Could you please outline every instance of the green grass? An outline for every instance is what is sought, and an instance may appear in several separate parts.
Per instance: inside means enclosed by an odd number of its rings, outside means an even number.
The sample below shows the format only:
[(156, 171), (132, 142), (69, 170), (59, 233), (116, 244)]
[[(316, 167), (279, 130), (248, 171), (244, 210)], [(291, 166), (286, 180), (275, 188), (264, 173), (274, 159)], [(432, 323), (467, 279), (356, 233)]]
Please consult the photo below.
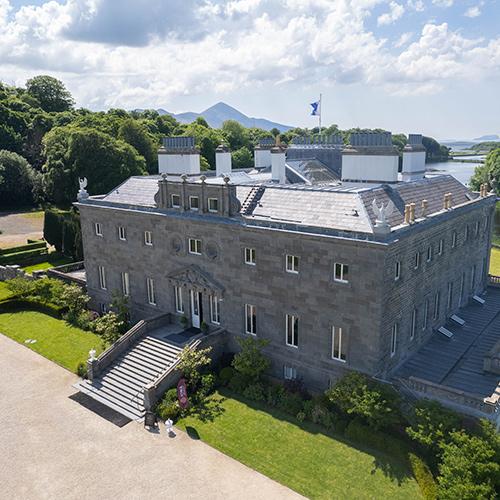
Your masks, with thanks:
[[(342, 439), (326, 435), (320, 428), (312, 424), (298, 424), (282, 413), (255, 403), (249, 403), (235, 399), (228, 393), (223, 392), (224, 398), (220, 404), (213, 403), (210, 418), (190, 416), (178, 422), (179, 428), (186, 430), (191, 437), (198, 438), (224, 453), (309, 498), (344, 498), (348, 499), (391, 498), (412, 499), (421, 497), (418, 485), (409, 472), (406, 465), (398, 462), (380, 453), (361, 449)], [(215, 394), (213, 402), (221, 395)]]
[(52, 253), (54, 254), (49, 254), (47, 260), (43, 262), (36, 264), (24, 267), (23, 268), (26, 272), (31, 274), (33, 271), (44, 270), (63, 265), (73, 262), (72, 258), (60, 254), (56, 252)]
[(36, 219), (43, 219), (44, 217), (44, 212), (43, 210), (39, 211), (35, 210), (30, 212), (24, 213), (22, 215), (23, 218)]
[[(42, 313), (33, 311), (20, 311), (0, 314), (0, 333), (5, 335), (37, 352), (43, 356), (72, 371), (75, 372), (79, 363), (87, 361), (89, 349), (95, 348), (99, 354), (101, 350), (101, 340), (99, 336), (72, 326), (65, 322)], [(25, 344), (26, 339), (34, 339), (38, 342), (31, 344)]]
[(0, 282), (0, 301), (7, 298), (11, 296), (13, 294), (8, 289), (6, 283), (4, 282)]
[(500, 276), (500, 249), (494, 247), (492, 248), (491, 249), (491, 253), (490, 264), (489, 273), (495, 276)]

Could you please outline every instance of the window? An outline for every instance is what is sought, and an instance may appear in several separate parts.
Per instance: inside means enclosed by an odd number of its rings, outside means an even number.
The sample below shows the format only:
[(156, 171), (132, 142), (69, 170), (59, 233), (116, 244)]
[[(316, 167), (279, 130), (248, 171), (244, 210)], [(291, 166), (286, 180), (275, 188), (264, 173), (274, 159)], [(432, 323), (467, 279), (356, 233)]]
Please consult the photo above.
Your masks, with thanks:
[(448, 310), (451, 309), (453, 300), (453, 283), (451, 282), (448, 283), (447, 303), (447, 308)]
[(194, 211), (198, 211), (199, 209), (199, 200), (198, 196), (190, 196), (189, 199), (189, 206), (190, 210)]
[(348, 280), (349, 266), (345, 264), (339, 263), (335, 263), (334, 268), (334, 281), (345, 283), (348, 283)]
[(434, 305), (434, 314), (433, 319), (436, 320), (439, 318), (440, 300), (440, 292), (436, 292), (435, 296)]
[(401, 263), (400, 261), (396, 261), (395, 264), (395, 272), (394, 277), (395, 281), (399, 280), (401, 276)]
[(174, 287), (175, 300), (175, 304), (176, 312), (180, 313), (184, 313), (184, 305), (183, 300), (182, 289), (179, 285)]
[(96, 222), (95, 225), (95, 234), (98, 236), (103, 236), (101, 223)]
[(332, 328), (332, 358), (341, 361), (346, 362), (346, 350), (345, 341), (343, 337), (343, 332), (342, 328), (338, 328), (334, 326)]
[(469, 237), (469, 226), (467, 223), (465, 226), (465, 241), (468, 241)]
[(108, 312), (108, 308), (106, 304), (104, 303), (99, 303), (99, 307), (101, 314), (106, 314)]
[(480, 224), (479, 219), (477, 222), (476, 220), (475, 227), (475, 236), (477, 237), (479, 236), (479, 232)]
[(194, 239), (190, 238), (189, 241), (189, 253), (197, 255), (201, 255), (201, 240), (197, 239)]
[(290, 273), (296, 273), (296, 275), (299, 271), (299, 258), (298, 256), (290, 255), (286, 255), (286, 271)]
[(414, 268), (417, 269), (419, 268), (420, 264), (420, 252), (416, 252), (415, 255), (415, 263)]
[(443, 255), (444, 245), (444, 240), (442, 239), (439, 240), (438, 250), (438, 254), (439, 256)]
[(245, 330), (247, 334), (256, 335), (256, 306), (247, 304), (245, 306)]
[(130, 292), (129, 283), (129, 273), (127, 272), (122, 272), (121, 275), (122, 288), (122, 292), (124, 296), (129, 296), (129, 290)]
[(218, 212), (219, 208), (219, 200), (216, 198), (208, 198), (208, 208), (209, 212)]
[(106, 290), (106, 279), (105, 268), (102, 266), (98, 266), (99, 282), (100, 288), (104, 290)]
[(118, 235), (120, 240), (125, 241), (126, 241), (126, 231), (125, 227), (121, 226), (119, 226), (118, 229)]
[(285, 365), (284, 366), (284, 379), (287, 380), (295, 380), (297, 377), (296, 368)]
[(476, 266), (475, 265), (472, 267), (471, 274), (471, 283), (470, 281), (471, 294), (475, 293), (474, 292), (475, 284)]
[(144, 242), (146, 246), (152, 246), (153, 244), (151, 231), (145, 231), (144, 234)]
[(180, 208), (180, 195), (176, 194), (172, 194), (171, 197), (171, 204), (173, 208)]
[(426, 299), (424, 307), (424, 314), (422, 324), (422, 330), (426, 330), (427, 328), (428, 317), (429, 305), (429, 301), (430, 300)]
[(249, 265), (256, 265), (256, 252), (254, 248), (245, 248), (245, 263)]
[(294, 315), (290, 315), (286, 314), (286, 344), (293, 347), (298, 347), (298, 317)]
[(451, 246), (452, 248), (456, 248), (457, 244), (457, 233), (458, 232), (454, 231), (452, 233), (452, 242)]
[(147, 278), (147, 285), (148, 303), (152, 305), (156, 305), (155, 289), (154, 284), (154, 280), (151, 278)]
[(431, 262), (432, 261), (433, 251), (432, 246), (429, 246), (427, 249), (427, 262)]
[(397, 346), (398, 329), (398, 325), (399, 324), (395, 323), (392, 328), (391, 333), (391, 357), (392, 357), (396, 354)]
[(412, 317), (410, 335), (410, 340), (413, 340), (415, 336), (416, 329), (417, 315), (417, 309), (414, 309), (412, 313)]
[(465, 279), (465, 273), (462, 273), (460, 284), (459, 304), (460, 307), (462, 304), (463, 297), (464, 293)]
[(220, 303), (218, 297), (215, 295), (211, 295), (210, 298), (210, 311), (211, 323), (219, 325), (220, 323), (220, 308), (219, 310)]

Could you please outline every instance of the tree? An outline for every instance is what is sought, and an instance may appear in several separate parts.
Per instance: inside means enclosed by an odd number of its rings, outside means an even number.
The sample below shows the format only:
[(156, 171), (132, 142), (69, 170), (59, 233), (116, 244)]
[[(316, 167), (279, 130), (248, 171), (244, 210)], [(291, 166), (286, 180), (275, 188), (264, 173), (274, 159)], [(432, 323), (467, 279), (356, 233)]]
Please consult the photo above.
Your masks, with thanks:
[(434, 138), (424, 136), (422, 139), (422, 143), (426, 150), (426, 162), (447, 161), (449, 157), (449, 153), (450, 149), (445, 146), (441, 146)]
[(14, 207), (31, 205), (37, 201), (39, 196), (38, 189), (40, 182), (40, 174), (33, 169), (23, 157), (13, 152), (2, 150), (0, 152), (0, 207)]
[(148, 173), (153, 174), (158, 173), (157, 154), (157, 148), (152, 138), (144, 126), (139, 122), (130, 118), (126, 118), (120, 125), (118, 133), (118, 138), (129, 144), (135, 148), (139, 154), (143, 156), (145, 160)]
[(222, 132), (227, 142), (229, 143), (230, 149), (234, 151), (244, 146), (247, 147), (251, 147), (249, 140), (247, 129), (235, 120), (228, 120), (223, 123)]
[(186, 345), (179, 355), (179, 359), (178, 370), (182, 372), (190, 389), (195, 391), (201, 379), (201, 369), (209, 365), (211, 361), (209, 355), (213, 348), (209, 347), (204, 349), (193, 349)]
[(263, 339), (254, 339), (250, 337), (237, 339), (242, 350), (236, 354), (232, 362), (233, 368), (253, 383), (257, 383), (261, 378), (264, 373), (270, 366), (270, 361), (261, 351), (269, 342)]
[(74, 99), (63, 83), (59, 80), (53, 77), (46, 75), (40, 75), (28, 80), (26, 83), (26, 91), (39, 102), (43, 110), (49, 112), (57, 112), (66, 111), (72, 109), (74, 105)]
[(250, 168), (254, 165), (252, 154), (247, 147), (242, 147), (232, 153), (232, 167), (236, 169)]
[(401, 417), (399, 410), (400, 403), (398, 394), (389, 386), (378, 383), (364, 375), (358, 372), (351, 372), (346, 375), (331, 389), (325, 392), (328, 399), (335, 405), (347, 414), (357, 415), (367, 422), (368, 425), (376, 429), (389, 426), (400, 423)]
[(45, 153), (47, 158), (43, 167), (44, 173), (44, 185), (49, 199), (58, 204), (69, 204), (76, 199), (78, 188), (78, 178), (85, 177), (89, 180), (87, 189), (90, 194), (102, 194), (108, 192), (132, 175), (143, 175), (145, 171), (145, 161), (132, 146), (94, 129), (81, 129), (68, 126), (52, 129), (44, 138)]
[(95, 333), (101, 336), (104, 344), (106, 345), (110, 345), (117, 341), (121, 337), (121, 333), (123, 325), (119, 319), (116, 313), (110, 312), (98, 318), (92, 322), (92, 328)]
[(479, 190), (481, 184), (488, 183), (490, 187), (494, 189), (497, 194), (500, 193), (500, 148), (490, 151), (484, 164), (476, 167), (475, 172), (471, 180), (471, 187), (476, 190)]
[(463, 431), (451, 433), (449, 442), (441, 443), (442, 453), (442, 460), (439, 466), (438, 482), (439, 486), (439, 498), (445, 500), (452, 500), (456, 499), (467, 500), (494, 499), (496, 495), (494, 486), (500, 472), (500, 464), (495, 461), (495, 450), (482, 438), (469, 435)]

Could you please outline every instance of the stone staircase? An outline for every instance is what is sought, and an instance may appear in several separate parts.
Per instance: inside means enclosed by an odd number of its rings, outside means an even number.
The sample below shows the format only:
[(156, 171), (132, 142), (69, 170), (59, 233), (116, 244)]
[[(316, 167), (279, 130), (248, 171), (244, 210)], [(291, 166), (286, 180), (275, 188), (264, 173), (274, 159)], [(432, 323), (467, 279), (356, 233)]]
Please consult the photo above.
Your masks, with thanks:
[(256, 186), (251, 189), (246, 198), (243, 202), (240, 211), (241, 215), (250, 215), (253, 211), (257, 205), (257, 204), (262, 197), (266, 189), (262, 186)]
[(141, 420), (144, 416), (144, 387), (148, 384), (153, 382), (170, 368), (177, 359), (182, 349), (169, 341), (152, 335), (146, 335), (138, 340), (132, 347), (114, 361), (105, 371), (92, 381), (85, 380), (75, 385), (77, 389), (98, 401), (133, 420)]

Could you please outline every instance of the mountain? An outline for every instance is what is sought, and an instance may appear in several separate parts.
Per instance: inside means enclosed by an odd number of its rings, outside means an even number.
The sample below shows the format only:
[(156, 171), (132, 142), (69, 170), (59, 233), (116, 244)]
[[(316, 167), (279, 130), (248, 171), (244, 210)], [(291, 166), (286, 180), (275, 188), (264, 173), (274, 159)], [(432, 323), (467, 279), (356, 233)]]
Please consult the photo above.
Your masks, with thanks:
[(500, 140), (500, 136), (496, 134), (492, 134), (490, 135), (485, 135), (478, 138), (474, 139), (474, 141), (482, 142), (491, 141), (498, 141)]
[(162, 109), (156, 110), (161, 114), (168, 114), (174, 117), (181, 123), (189, 123), (193, 121), (198, 117), (202, 116), (212, 128), (220, 128), (225, 120), (235, 120), (245, 127), (256, 127), (268, 130), (276, 128), (283, 132), (287, 131), (294, 127), (282, 124), (261, 118), (255, 118), (247, 116), (236, 109), (222, 102), (220, 102), (199, 113), (189, 112), (174, 114)]

